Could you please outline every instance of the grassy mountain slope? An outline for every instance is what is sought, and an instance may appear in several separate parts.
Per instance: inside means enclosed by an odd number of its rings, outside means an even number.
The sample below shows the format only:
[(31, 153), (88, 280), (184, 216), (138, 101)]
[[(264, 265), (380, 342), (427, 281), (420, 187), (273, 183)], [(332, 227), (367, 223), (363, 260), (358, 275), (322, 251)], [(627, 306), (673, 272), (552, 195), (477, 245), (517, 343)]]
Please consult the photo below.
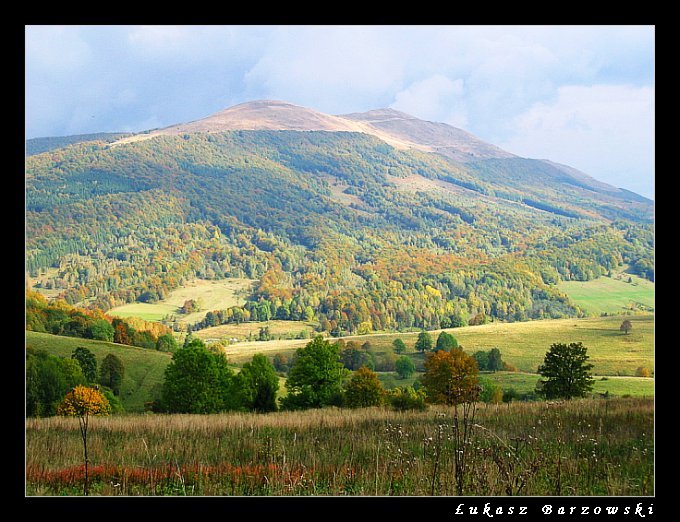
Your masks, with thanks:
[(120, 358), (124, 362), (125, 374), (122, 384), (120, 398), (125, 411), (131, 413), (144, 411), (144, 403), (152, 400), (155, 388), (162, 384), (165, 368), (171, 362), (171, 354), (152, 350), (88, 339), (52, 335), (45, 333), (26, 331), (26, 346), (46, 351), (50, 354), (69, 358), (76, 347), (85, 347), (95, 355), (99, 366), (107, 354), (112, 354)]

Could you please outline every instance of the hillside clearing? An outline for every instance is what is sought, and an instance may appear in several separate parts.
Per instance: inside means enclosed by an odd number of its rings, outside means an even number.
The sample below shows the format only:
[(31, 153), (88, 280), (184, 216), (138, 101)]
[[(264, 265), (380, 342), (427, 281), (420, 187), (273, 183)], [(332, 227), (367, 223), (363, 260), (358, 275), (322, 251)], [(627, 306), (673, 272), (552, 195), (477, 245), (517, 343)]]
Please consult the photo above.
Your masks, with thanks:
[[(244, 304), (245, 300), (242, 292), (248, 289), (256, 281), (249, 279), (230, 278), (217, 280), (194, 279), (183, 286), (171, 292), (166, 299), (153, 303), (132, 303), (111, 309), (108, 313), (113, 316), (124, 317), (136, 316), (146, 320), (159, 321), (167, 316), (175, 316), (180, 323), (193, 323), (202, 320), (208, 311), (223, 309)], [(188, 314), (182, 314), (180, 309), (186, 300), (194, 300), (200, 303), (200, 311)]]
[(653, 311), (655, 303), (655, 283), (637, 276), (625, 273), (619, 273), (609, 277), (604, 276), (593, 280), (584, 282), (576, 281), (564, 281), (556, 285), (560, 290), (568, 295), (571, 300), (582, 309), (592, 315), (609, 314), (619, 314), (625, 311)]

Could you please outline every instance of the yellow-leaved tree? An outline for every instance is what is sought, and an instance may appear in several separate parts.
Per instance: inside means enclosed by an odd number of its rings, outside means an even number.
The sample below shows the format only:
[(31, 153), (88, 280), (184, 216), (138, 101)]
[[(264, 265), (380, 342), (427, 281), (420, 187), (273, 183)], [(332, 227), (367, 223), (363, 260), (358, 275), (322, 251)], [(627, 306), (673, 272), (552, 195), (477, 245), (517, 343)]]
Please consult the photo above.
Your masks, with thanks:
[(84, 495), (88, 496), (89, 490), (89, 481), (88, 470), (89, 460), (88, 455), (87, 436), (90, 416), (102, 416), (109, 415), (111, 411), (110, 405), (107, 399), (97, 387), (89, 387), (78, 385), (67, 394), (57, 408), (57, 414), (62, 416), (77, 417), (79, 421), (80, 432), (83, 443), (85, 471), (84, 490)]

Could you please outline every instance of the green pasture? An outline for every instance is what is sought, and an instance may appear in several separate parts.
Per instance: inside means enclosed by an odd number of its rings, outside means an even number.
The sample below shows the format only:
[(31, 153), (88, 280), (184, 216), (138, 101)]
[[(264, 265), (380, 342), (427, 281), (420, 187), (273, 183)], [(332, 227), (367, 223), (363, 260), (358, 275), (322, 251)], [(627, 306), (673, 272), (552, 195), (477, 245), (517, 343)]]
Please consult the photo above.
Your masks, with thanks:
[(609, 277), (602, 277), (589, 281), (582, 282), (578, 281), (563, 281), (556, 286), (568, 296), (573, 302), (590, 315), (613, 314), (619, 314), (626, 311), (653, 311), (655, 303), (655, 284), (637, 276), (624, 273), (620, 273)]

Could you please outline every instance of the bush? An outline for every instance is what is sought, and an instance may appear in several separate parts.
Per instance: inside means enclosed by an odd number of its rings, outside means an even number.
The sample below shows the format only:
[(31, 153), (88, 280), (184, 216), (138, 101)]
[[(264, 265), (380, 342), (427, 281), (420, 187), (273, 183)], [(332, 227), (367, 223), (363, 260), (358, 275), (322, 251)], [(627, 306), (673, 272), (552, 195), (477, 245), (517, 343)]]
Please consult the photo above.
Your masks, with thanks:
[(425, 400), (425, 393), (421, 390), (416, 391), (412, 386), (404, 386), (402, 387), (398, 387), (388, 392), (388, 402), (392, 408), (398, 411), (413, 410), (424, 411), (427, 407)]
[(652, 376), (652, 373), (648, 368), (644, 367), (638, 367), (636, 370), (635, 375), (638, 377), (647, 377), (647, 378)]

